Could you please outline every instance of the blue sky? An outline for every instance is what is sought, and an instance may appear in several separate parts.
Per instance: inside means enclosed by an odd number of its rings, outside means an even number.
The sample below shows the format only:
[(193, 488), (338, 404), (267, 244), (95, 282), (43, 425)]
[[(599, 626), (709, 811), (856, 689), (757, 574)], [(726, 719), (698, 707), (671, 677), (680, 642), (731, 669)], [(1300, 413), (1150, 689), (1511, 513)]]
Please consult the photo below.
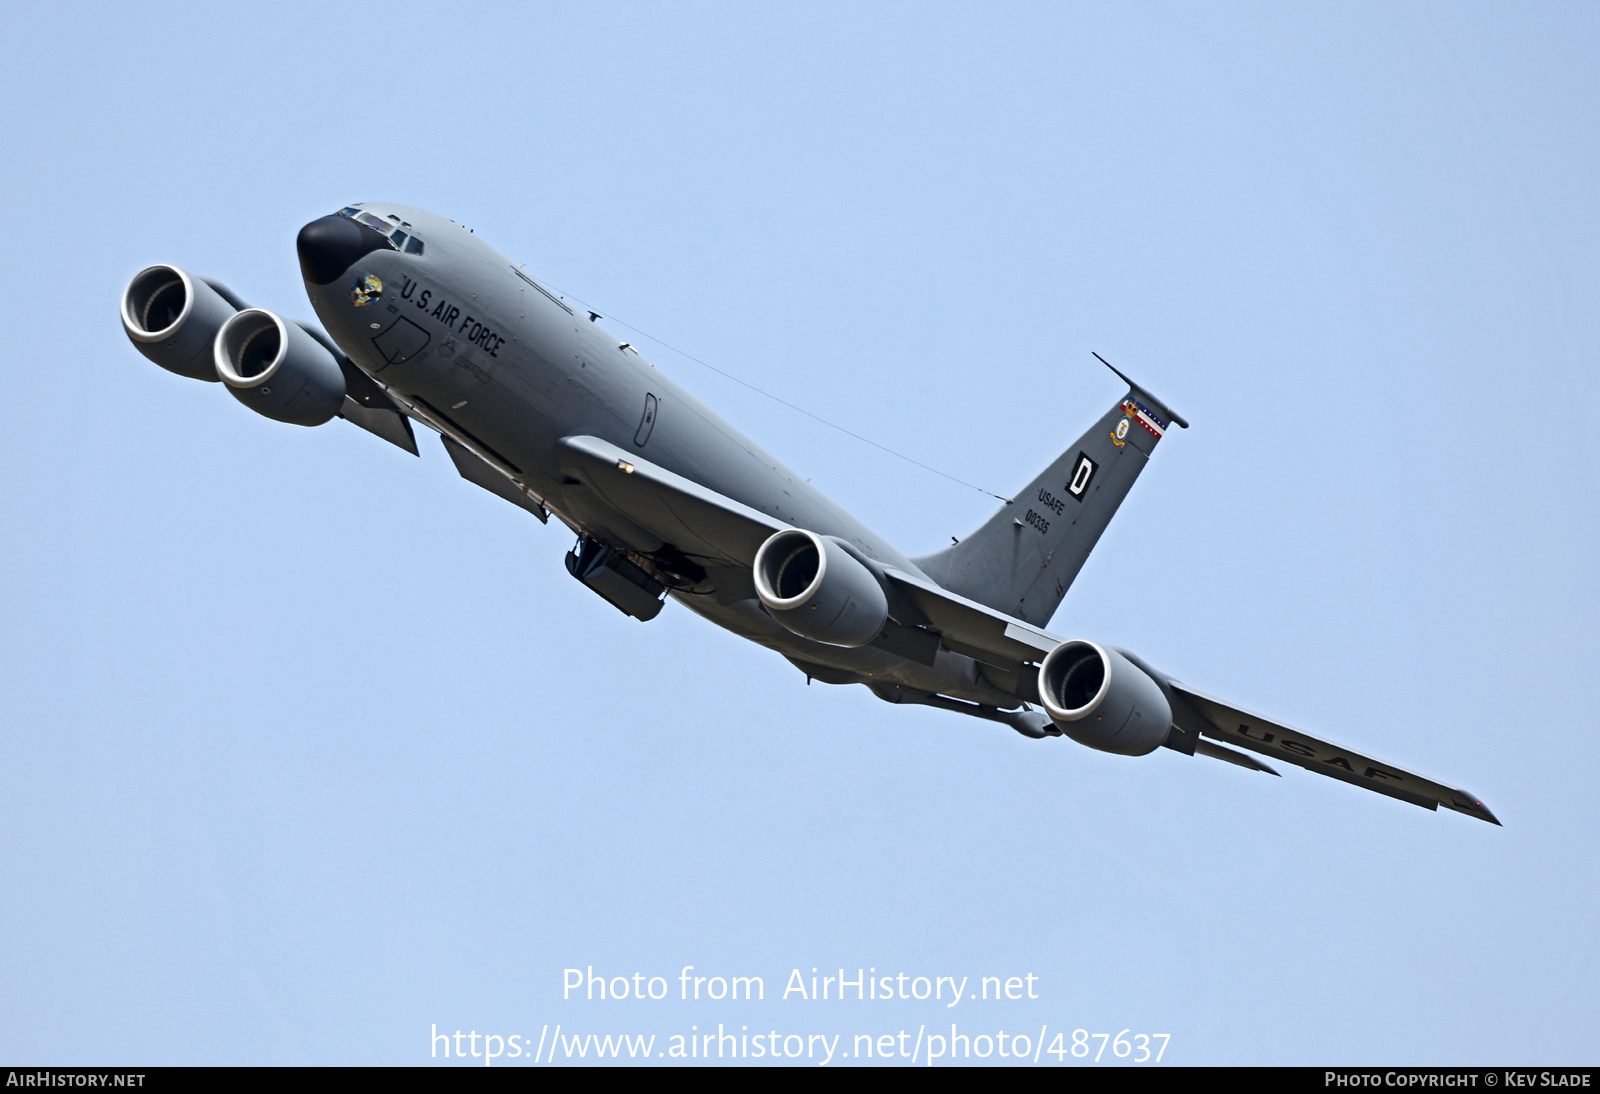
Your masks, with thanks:
[[(936, 1028), (1169, 1033), (1168, 1063), (1537, 1063), (1594, 1059), (1600, 930), (1591, 775), (1600, 350), (1596, 10), (1581, 4), (810, 6), (282, 5), (130, 8), (70, 4), (12, 11), (0, 49), (0, 193), (10, 218), (0, 316), (9, 339), (1, 404), (0, 823), (0, 1058), (33, 1063), (425, 1063), (431, 1031), (671, 1034), (733, 1026), (852, 1036)], [(287, 315), (309, 315), (292, 248), (298, 226), (355, 199), (416, 204), (457, 219), (566, 293), (849, 429), (1002, 494), (1023, 485), (1122, 393), (1091, 350), (1135, 375), (1193, 423), (1169, 435), (1054, 619), (1056, 632), (1124, 645), (1196, 687), (1483, 796), (1506, 827), (1421, 811), (1291, 769), (1279, 780), (1165, 752), (1134, 761), (819, 684), (673, 605), (641, 626), (565, 575), (566, 535), (462, 482), (429, 437), (418, 461), (340, 422), (309, 431), (258, 419), (218, 389), (162, 373), (128, 346), (115, 315), (121, 285), (142, 265), (172, 261)], [(792, 413), (641, 337), (646, 356), (910, 554), (981, 523), (992, 501)], [(777, 998), (793, 968), (1038, 978), (1038, 1000), (822, 1004)], [(675, 978), (686, 964), (706, 975), (762, 975), (769, 998), (755, 1004), (562, 1000), (564, 968)]]

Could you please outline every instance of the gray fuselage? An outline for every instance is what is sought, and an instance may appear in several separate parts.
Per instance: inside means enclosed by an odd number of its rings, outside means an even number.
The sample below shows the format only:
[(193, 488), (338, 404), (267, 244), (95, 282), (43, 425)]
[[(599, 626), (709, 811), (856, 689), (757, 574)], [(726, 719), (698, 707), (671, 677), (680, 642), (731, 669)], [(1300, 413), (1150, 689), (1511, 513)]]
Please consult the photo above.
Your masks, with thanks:
[[(305, 285), (317, 316), (338, 345), (364, 371), (474, 440), (515, 472), (516, 478), (570, 524), (599, 539), (648, 557), (673, 548), (586, 489), (577, 477), (563, 470), (559, 440), (571, 436), (595, 436), (742, 504), (818, 534), (837, 537), (883, 565), (920, 574), (912, 562), (591, 320), (586, 312), (571, 307), (474, 234), (423, 209), (368, 202), (356, 208), (403, 223), (426, 245), (422, 255), (384, 249), (365, 255), (335, 282)], [(758, 602), (748, 570), (720, 569), (692, 589), (673, 589), (673, 598), (716, 624), (782, 654), (819, 680), (902, 686), (1010, 708), (1017, 701), (987, 682), (972, 659), (941, 649), (930, 667), (875, 647), (835, 647), (797, 636), (778, 624)]]

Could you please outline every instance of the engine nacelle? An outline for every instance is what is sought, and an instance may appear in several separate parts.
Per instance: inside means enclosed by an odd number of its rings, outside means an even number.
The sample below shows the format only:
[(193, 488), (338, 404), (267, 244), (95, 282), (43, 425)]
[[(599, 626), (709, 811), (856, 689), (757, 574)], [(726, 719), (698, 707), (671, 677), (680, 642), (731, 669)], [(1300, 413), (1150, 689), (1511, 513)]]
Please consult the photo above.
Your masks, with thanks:
[(1145, 755), (1165, 742), (1172, 724), (1171, 709), (1159, 685), (1118, 651), (1087, 641), (1067, 641), (1051, 651), (1040, 665), (1038, 683), (1041, 700), (1053, 723), (1072, 739), (1098, 750), (1126, 755)]
[(754, 561), (754, 583), (760, 600), (779, 623), (796, 634), (835, 646), (860, 647), (880, 635), (888, 618), (887, 596), (872, 573), (838, 544), (809, 531), (791, 528), (774, 534), (761, 546)]
[(121, 301), (121, 317), (128, 337), (143, 355), (166, 370), (192, 378), (214, 382), (218, 380), (212, 348), (219, 329), (239, 310), (207, 282), (174, 266), (160, 265), (144, 268), (129, 281)]
[(346, 396), (346, 380), (334, 355), (297, 325), (262, 309), (245, 309), (226, 320), (214, 339), (214, 366), (217, 374), (237, 399), (256, 412), (278, 421), (305, 426), (322, 425), (337, 414)]

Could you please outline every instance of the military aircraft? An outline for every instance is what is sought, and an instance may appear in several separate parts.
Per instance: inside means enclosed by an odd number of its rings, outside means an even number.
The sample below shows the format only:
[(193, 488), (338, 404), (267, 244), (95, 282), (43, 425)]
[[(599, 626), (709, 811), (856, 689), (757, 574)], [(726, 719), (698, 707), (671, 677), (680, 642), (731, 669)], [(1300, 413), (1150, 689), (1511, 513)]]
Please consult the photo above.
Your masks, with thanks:
[(1257, 756), (1275, 759), (1432, 810), (1440, 806), (1499, 824), (1477, 797), (1233, 706), (1176, 680), (1128, 650), (1044, 629), (1091, 551), (1168, 428), (1188, 424), (1153, 394), (1117, 371), (1128, 390), (1075, 443), (972, 534), (931, 555), (906, 557), (699, 402), (599, 323), (462, 226), (421, 209), (368, 201), (313, 220), (298, 232), (297, 249), (306, 290), (323, 329), (248, 305), (222, 283), (164, 264), (134, 274), (120, 301), (124, 329), (141, 354), (176, 374), (221, 384), (249, 409), (279, 422), (316, 427), (338, 416), (416, 455), (413, 421), (436, 433), (462, 477), (547, 522), (552, 514), (578, 537), (565, 562), (570, 573), (615, 608), (642, 621), (656, 617), (668, 597), (718, 625), (783, 655), (809, 678), (830, 684), (861, 683), (887, 702), (921, 704), (1001, 723), (1032, 739), (1065, 736), (1096, 750), (1136, 757), (1164, 748), (1278, 774)]

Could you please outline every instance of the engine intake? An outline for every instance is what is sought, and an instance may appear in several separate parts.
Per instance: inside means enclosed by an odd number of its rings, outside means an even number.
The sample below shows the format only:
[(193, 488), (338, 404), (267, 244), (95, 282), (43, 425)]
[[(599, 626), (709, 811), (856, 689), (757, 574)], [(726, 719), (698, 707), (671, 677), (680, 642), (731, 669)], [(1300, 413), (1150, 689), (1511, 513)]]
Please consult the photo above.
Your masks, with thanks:
[(1041, 700), (1052, 721), (1068, 737), (1097, 750), (1126, 755), (1145, 755), (1161, 745), (1167, 738), (1172, 722), (1170, 705), (1158, 684), (1118, 651), (1087, 641), (1067, 641), (1051, 651), (1040, 665), (1038, 682)]
[(213, 357), (213, 344), (220, 327), (239, 310), (207, 282), (172, 265), (153, 265), (133, 276), (122, 294), (121, 315), (125, 331), (136, 348), (151, 361), (176, 374), (212, 382), (219, 380)]
[(802, 529), (788, 529), (772, 535), (757, 552), (754, 564), (754, 582), (760, 600), (780, 625), (801, 636), (835, 646), (858, 647), (867, 644), (881, 633), (888, 619), (887, 597), (875, 577), (866, 567), (834, 541)]
[(305, 426), (322, 425), (337, 414), (346, 396), (346, 381), (337, 361), (329, 351), (297, 325), (262, 309), (244, 309), (226, 321), (214, 339), (214, 366), (217, 374), (237, 399), (256, 412), (278, 421)]

